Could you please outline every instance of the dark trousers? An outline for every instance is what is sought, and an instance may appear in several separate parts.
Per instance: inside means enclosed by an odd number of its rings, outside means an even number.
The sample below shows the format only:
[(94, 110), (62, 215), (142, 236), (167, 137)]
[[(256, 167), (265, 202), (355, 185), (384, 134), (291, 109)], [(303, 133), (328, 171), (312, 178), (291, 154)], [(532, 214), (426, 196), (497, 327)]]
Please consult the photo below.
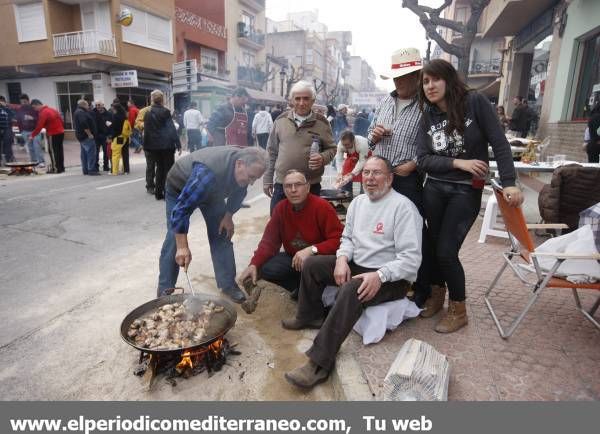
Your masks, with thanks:
[(596, 144), (594, 145), (590, 143), (589, 143), (586, 150), (588, 157), (588, 162), (593, 163), (599, 163), (600, 161), (600, 144)]
[(0, 153), (4, 155), (5, 162), (14, 162), (15, 160), (14, 154), (12, 149), (13, 141), (14, 141), (13, 134), (11, 128), (4, 128), (0, 130)]
[[(363, 280), (358, 279), (352, 279), (340, 287), (336, 300), (319, 332), (314, 340), (313, 344), (306, 354), (314, 363), (328, 370), (332, 369), (339, 349), (366, 307), (404, 298), (410, 285), (408, 281), (387, 282), (382, 284), (380, 289), (373, 299), (365, 303), (361, 303), (358, 298), (357, 290)], [(325, 317), (325, 309), (322, 302), (322, 294), (327, 285), (336, 285), (333, 275), (337, 258), (332, 255), (308, 257), (304, 262), (300, 283), (299, 297), (298, 302), (297, 319), (304, 322)], [(357, 265), (351, 262), (349, 265), (352, 275), (374, 271)]]
[[(433, 265), (433, 255), (429, 239), (427, 226), (423, 223), (422, 236), (422, 261), (417, 276), (417, 280), (414, 282), (413, 287), (415, 293), (414, 300), (417, 305), (422, 306), (427, 299), (431, 294), (431, 284), (443, 284), (443, 282), (438, 280), (432, 279), (431, 268)], [(414, 203), (422, 217), (424, 217), (423, 194), (423, 183), (421, 175), (414, 170), (409, 176), (405, 176), (394, 175), (393, 179), (392, 188), (399, 193), (407, 197)]]
[[(273, 210), (277, 204), (282, 200), (286, 198), (283, 189), (283, 185), (279, 183), (274, 183), (273, 194), (271, 198), (270, 210), (270, 214), (272, 214)], [(320, 182), (315, 184), (311, 184), (310, 188), (310, 192), (318, 196), (320, 195), (321, 187)]]
[(195, 151), (201, 149), (201, 144), (202, 140), (201, 129), (186, 129), (187, 137), (187, 143), (188, 149), (190, 153)]
[(152, 152), (144, 149), (144, 153), (146, 160), (146, 189), (155, 189), (155, 185), (156, 167), (157, 163), (156, 159), (156, 155)]
[(276, 284), (291, 292), (298, 290), (300, 279), (300, 273), (292, 267), (292, 256), (284, 252), (279, 252), (260, 267), (260, 277), (263, 279)]
[(430, 270), (433, 274), (432, 281), (445, 281), (448, 287), (450, 300), (460, 302), (465, 300), (465, 276), (463, 267), (459, 259), (459, 251), (467, 234), (474, 222), (480, 210), (482, 190), (473, 188), (469, 185), (439, 181), (429, 179), (426, 183), (424, 190), (425, 215), (427, 220), (429, 237), (434, 259), (434, 263)]
[(107, 140), (108, 140), (106, 136), (96, 136), (96, 157), (97, 155), (96, 162), (97, 160), (95, 170), (99, 172), (99, 164), (100, 162), (99, 157), (100, 149), (102, 149), (103, 157), (102, 165), (103, 171), (110, 171), (110, 163), (109, 165), (110, 160), (108, 156), (108, 149), (109, 144), (107, 144)]
[[(156, 165), (156, 173), (154, 185), (156, 198), (160, 199), (164, 197), (165, 182), (167, 173), (174, 164), (174, 150), (147, 150), (148, 153), (151, 154), (152, 158)], [(147, 171), (147, 182), (148, 180), (148, 169)]]
[(130, 144), (128, 139), (123, 146), (121, 150), (122, 154), (124, 173), (130, 173), (129, 154), (129, 148)]
[(55, 173), (61, 173), (65, 171), (64, 162), (64, 151), (63, 147), (64, 133), (54, 135), (48, 135), (49, 147), (49, 153), (50, 155), (52, 168), (50, 169)]
[(269, 135), (269, 133), (260, 133), (262, 134), (257, 134), (257, 139), (258, 143), (261, 148), (266, 149), (267, 144)]

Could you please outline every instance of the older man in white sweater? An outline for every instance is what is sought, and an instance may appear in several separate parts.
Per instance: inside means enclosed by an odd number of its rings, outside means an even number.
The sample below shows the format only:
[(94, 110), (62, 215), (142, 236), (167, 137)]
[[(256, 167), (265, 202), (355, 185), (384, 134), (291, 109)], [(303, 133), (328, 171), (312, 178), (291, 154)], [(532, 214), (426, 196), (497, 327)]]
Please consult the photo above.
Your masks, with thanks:
[[(335, 362), (336, 354), (365, 307), (403, 298), (416, 277), (421, 261), (421, 249), (422, 219), (415, 205), (407, 198), (391, 189), (393, 174), (390, 162), (383, 157), (375, 156), (368, 159), (362, 170), (364, 193), (352, 201), (348, 210), (340, 247), (335, 256), (314, 256), (306, 259), (301, 277), (298, 306), (296, 317), (284, 320), (282, 326), (293, 331), (308, 328), (321, 328), (307, 354), (309, 360), (305, 365), (285, 374), (286, 379), (296, 386), (308, 388), (326, 380)], [(327, 318), (321, 299), (324, 288), (329, 285), (340, 285), (336, 301)]]

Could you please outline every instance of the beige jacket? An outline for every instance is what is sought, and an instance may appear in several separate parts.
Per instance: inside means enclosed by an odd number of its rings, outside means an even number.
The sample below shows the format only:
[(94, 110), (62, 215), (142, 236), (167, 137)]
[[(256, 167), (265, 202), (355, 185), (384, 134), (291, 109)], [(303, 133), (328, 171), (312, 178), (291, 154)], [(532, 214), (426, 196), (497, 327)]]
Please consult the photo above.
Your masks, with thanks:
[(320, 143), (320, 152), (326, 165), (330, 163), (336, 154), (336, 148), (330, 124), (324, 116), (312, 112), (298, 128), (294, 120), (294, 113), (291, 109), (280, 115), (275, 121), (270, 133), (267, 148), (269, 158), (267, 167), (263, 179), (263, 185), (272, 185), (276, 183), (282, 183), (286, 172), (292, 169), (300, 170), (306, 174), (311, 184), (319, 183), (324, 172), (324, 167), (317, 170), (309, 170), (308, 163), (313, 136), (318, 136)]

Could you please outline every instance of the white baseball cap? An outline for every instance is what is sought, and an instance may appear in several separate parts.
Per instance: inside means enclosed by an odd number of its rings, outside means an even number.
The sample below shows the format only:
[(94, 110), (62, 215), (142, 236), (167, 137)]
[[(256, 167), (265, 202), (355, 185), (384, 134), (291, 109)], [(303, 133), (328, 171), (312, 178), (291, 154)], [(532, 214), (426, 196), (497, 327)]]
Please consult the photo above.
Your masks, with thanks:
[(380, 73), (380, 77), (383, 79), (397, 78), (421, 69), (423, 68), (423, 61), (419, 50), (415, 48), (404, 48), (394, 52), (391, 57), (390, 70)]

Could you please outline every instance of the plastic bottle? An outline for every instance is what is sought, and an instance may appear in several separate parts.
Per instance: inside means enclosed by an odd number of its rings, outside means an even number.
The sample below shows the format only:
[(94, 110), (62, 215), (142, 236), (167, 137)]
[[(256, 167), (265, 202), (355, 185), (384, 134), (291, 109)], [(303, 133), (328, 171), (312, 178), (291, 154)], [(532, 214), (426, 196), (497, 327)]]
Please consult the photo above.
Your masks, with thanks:
[(312, 142), (310, 150), (310, 155), (316, 154), (320, 152), (320, 140), (318, 136), (314, 135), (312, 139)]

